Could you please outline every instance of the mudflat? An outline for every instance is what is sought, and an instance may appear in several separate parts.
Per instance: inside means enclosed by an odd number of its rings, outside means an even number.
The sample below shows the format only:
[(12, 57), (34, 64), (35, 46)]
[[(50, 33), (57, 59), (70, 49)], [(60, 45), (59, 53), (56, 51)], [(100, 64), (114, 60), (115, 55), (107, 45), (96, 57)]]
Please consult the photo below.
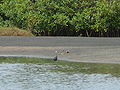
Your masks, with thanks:
[[(5, 55), (12, 56), (27, 56), (45, 58), (53, 58), (55, 55), (55, 51), (61, 52), (60, 53), (58, 56), (59, 61), (60, 60), (64, 60), (76, 62), (85, 62), (102, 63), (120, 63), (120, 38), (106, 38), (86, 37), (28, 37), (8, 36), (3, 36), (1, 37), (0, 38), (0, 56), (7, 56)], [(68, 50), (69, 50), (69, 54), (64, 52)]]

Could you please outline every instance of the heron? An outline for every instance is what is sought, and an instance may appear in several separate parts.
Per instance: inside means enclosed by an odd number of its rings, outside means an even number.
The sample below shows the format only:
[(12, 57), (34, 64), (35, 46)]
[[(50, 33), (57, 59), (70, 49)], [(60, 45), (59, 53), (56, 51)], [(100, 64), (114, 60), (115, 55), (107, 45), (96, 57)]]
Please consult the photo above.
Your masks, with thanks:
[(58, 51), (55, 51), (55, 55), (56, 54), (54, 58), (52, 59), (55, 61), (59, 60), (58, 59)]
[(69, 53), (71, 51), (67, 50), (66, 51), (64, 50), (61, 52), (55, 51), (55, 55), (56, 54), (54, 58), (52, 59), (55, 61), (59, 60), (58, 59), (58, 55), (61, 54)]

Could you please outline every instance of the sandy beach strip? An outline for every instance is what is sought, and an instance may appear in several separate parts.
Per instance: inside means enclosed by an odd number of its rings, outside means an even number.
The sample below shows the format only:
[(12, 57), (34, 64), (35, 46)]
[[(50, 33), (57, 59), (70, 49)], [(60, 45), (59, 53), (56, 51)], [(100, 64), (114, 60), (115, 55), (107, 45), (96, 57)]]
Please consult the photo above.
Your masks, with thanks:
[(69, 50), (69, 53), (67, 53), (59, 54), (58, 57), (59, 60), (63, 60), (75, 62), (86, 62), (103, 63), (120, 63), (120, 38), (89, 38), (71, 37), (0, 37), (0, 56), (29, 56), (43, 58), (52, 58), (56, 55), (55, 52), (56, 51), (60, 52)]

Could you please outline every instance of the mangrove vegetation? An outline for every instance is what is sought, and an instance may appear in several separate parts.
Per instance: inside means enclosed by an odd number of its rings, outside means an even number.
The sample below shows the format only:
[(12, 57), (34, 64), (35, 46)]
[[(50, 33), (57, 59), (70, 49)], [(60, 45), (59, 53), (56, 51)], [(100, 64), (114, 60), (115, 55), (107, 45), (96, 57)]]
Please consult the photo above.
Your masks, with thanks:
[(22, 29), (29, 30), (27, 31), (31, 32), (36, 36), (76, 36), (95, 37), (119, 37), (120, 35), (120, 0), (0, 0), (0, 27), (16, 27)]

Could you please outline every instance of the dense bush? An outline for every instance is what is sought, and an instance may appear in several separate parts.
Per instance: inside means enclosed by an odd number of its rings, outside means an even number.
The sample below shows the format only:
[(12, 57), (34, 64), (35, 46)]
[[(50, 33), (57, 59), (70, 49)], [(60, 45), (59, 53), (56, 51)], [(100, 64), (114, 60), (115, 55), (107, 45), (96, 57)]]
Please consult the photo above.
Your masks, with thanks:
[(30, 30), (32, 33), (38, 36), (41, 35), (62, 35), (72, 36), (70, 35), (77, 36), (120, 36), (120, 0), (36, 0), (36, 2), (31, 2), (35, 0), (4, 0), (0, 1), (0, 26), (15, 26), (19, 28), (26, 29)]

